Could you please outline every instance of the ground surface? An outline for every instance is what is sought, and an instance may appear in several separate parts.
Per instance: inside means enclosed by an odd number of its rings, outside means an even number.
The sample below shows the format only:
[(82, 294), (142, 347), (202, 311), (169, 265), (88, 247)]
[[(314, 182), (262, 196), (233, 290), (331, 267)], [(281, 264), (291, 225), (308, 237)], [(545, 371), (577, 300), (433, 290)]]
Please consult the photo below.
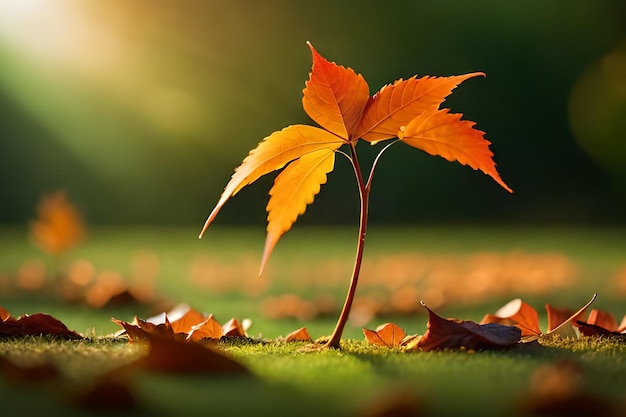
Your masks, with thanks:
[[(49, 359), (62, 370), (62, 383), (51, 387), (0, 380), (3, 409), (22, 410), (27, 415), (81, 413), (78, 408), (67, 405), (67, 397), (105, 370), (131, 361), (144, 354), (136, 347), (104, 337), (119, 329), (109, 317), (131, 320), (135, 314), (145, 318), (159, 310), (158, 302), (121, 304), (98, 308), (64, 302), (55, 295), (18, 284), (43, 261), (47, 277), (55, 270), (65, 274), (79, 261), (89, 262), (95, 275), (117, 276), (123, 281), (150, 281), (159, 297), (173, 304), (183, 301), (223, 322), (232, 317), (252, 319), (249, 336), (269, 343), (229, 344), (222, 347), (254, 372), (255, 378), (190, 376), (137, 373), (130, 386), (140, 401), (139, 413), (152, 413), (251, 415), (366, 415), (397, 406), (421, 415), (511, 415), (529, 413), (524, 404), (538, 404), (545, 393), (556, 403), (559, 396), (537, 381), (550, 380), (567, 394), (585, 400), (583, 405), (617, 407), (626, 400), (626, 354), (623, 342), (544, 340), (542, 348), (489, 352), (404, 352), (370, 347), (364, 342), (361, 327), (373, 328), (387, 321), (397, 322), (409, 333), (424, 333), (427, 319), (417, 302), (422, 299), (444, 316), (477, 321), (512, 298), (521, 297), (543, 314), (544, 303), (577, 309), (596, 291), (599, 295), (593, 307), (609, 311), (619, 319), (626, 313), (626, 234), (621, 230), (575, 229), (544, 229), (424, 228), (374, 229), (369, 233), (362, 282), (358, 295), (361, 301), (345, 333), (347, 341), (343, 350), (314, 353), (300, 351), (301, 345), (274, 344), (273, 339), (306, 325), (314, 339), (330, 333), (348, 283), (354, 249), (354, 229), (303, 229), (291, 231), (277, 247), (265, 276), (256, 276), (263, 243), (263, 231), (217, 228), (199, 242), (194, 229), (136, 229), (93, 229), (85, 242), (55, 262), (32, 246), (23, 230), (3, 230), (0, 234), (0, 304), (14, 315), (43, 312), (59, 318), (70, 328), (95, 338), (79, 342), (59, 342), (51, 340), (0, 341), (0, 355), (26, 364)], [(299, 300), (291, 310), (277, 312), (277, 306), (287, 304), (286, 293)]]

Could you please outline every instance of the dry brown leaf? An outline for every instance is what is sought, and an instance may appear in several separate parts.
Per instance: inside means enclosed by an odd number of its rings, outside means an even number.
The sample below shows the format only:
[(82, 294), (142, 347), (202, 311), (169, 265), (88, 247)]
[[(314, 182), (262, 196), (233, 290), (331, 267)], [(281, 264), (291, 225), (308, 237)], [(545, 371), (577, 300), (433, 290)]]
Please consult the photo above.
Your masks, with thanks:
[(481, 325), (471, 321), (448, 320), (440, 317), (424, 305), (427, 310), (429, 315), (429, 319), (426, 331), (417, 344), (418, 348), (425, 351), (444, 349), (493, 349), (509, 347), (519, 342), (521, 338), (521, 331), (518, 327), (501, 325), (496, 323), (489, 323)]
[(305, 327), (296, 330), (288, 334), (285, 338), (285, 342), (303, 341), (308, 342), (312, 342), (312, 339), (310, 335)]
[(363, 329), (363, 332), (367, 341), (371, 344), (379, 346), (383, 346), (391, 348), (400, 346), (406, 336), (404, 330), (394, 323), (385, 323), (385, 324), (378, 326), (375, 331), (367, 329)]
[(131, 342), (144, 342), (148, 339), (146, 335), (154, 335), (166, 338), (185, 340), (187, 336), (185, 333), (175, 333), (166, 316), (165, 318), (165, 322), (157, 324), (139, 319), (140, 318), (135, 317), (132, 323), (121, 321), (114, 318), (111, 319), (113, 322), (123, 327)]
[(82, 238), (84, 234), (84, 226), (81, 218), (77, 210), (67, 199), (64, 192), (60, 191), (43, 196), (38, 206), (38, 214), (37, 219), (32, 222), (30, 230), (33, 243), (46, 252), (52, 254), (57, 255), (76, 245)]
[(58, 337), (62, 339), (75, 340), (84, 338), (80, 334), (67, 328), (61, 321), (49, 315), (41, 313), (30, 315), (24, 315), (16, 319), (10, 316), (0, 323), (0, 337), (44, 336), (42, 335)]

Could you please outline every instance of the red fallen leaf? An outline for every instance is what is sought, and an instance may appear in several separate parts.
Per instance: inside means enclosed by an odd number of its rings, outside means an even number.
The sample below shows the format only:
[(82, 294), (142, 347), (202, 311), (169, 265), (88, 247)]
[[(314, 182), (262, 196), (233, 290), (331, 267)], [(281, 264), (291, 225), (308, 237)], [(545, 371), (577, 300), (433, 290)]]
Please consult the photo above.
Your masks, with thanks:
[(393, 323), (385, 323), (385, 324), (378, 326), (375, 331), (367, 329), (362, 329), (367, 341), (371, 344), (379, 346), (383, 346), (391, 348), (400, 346), (403, 340), (406, 336), (406, 333), (397, 325)]
[(61, 321), (49, 315), (41, 313), (30, 315), (24, 315), (16, 319), (10, 316), (0, 323), (0, 337), (10, 337), (33, 336), (47, 335), (64, 339), (75, 340), (84, 338), (80, 334), (67, 328)]
[(537, 311), (533, 307), (518, 298), (511, 301), (502, 307), (493, 315), (486, 315), (483, 319), (480, 324), (494, 323), (498, 323), (506, 325), (513, 325), (519, 327), (523, 336), (528, 336), (539, 335), (542, 333), (539, 327), (539, 320)]
[(508, 347), (513, 345), (519, 342), (521, 338), (521, 330), (513, 326), (507, 326), (495, 323), (489, 323), (481, 325), (471, 321), (449, 320), (440, 317), (423, 304), (427, 310), (429, 315), (429, 319), (426, 332), (420, 339), (416, 345), (420, 350), (427, 351), (445, 349), (458, 349), (462, 348), (473, 349), (494, 349)]
[(150, 347), (149, 354), (138, 360), (137, 364), (140, 368), (156, 372), (177, 373), (195, 374), (200, 373), (207, 374), (232, 374), (251, 375), (250, 371), (244, 366), (225, 354), (191, 341), (185, 342), (153, 334), (147, 333), (143, 336), (148, 340)]
[(307, 330), (305, 327), (303, 327), (299, 329), (292, 332), (286, 336), (285, 341), (286, 342), (303, 341), (308, 342), (312, 342), (312, 339)]
[(205, 321), (194, 326), (191, 329), (188, 333), (187, 340), (195, 341), (199, 341), (203, 339), (219, 339), (223, 336), (223, 332), (222, 327), (214, 318), (212, 313)]
[(21, 366), (0, 355), (0, 374), (9, 381), (23, 383), (44, 382), (56, 380), (60, 378), (60, 373), (58, 369), (54, 364), (47, 362), (32, 366)]

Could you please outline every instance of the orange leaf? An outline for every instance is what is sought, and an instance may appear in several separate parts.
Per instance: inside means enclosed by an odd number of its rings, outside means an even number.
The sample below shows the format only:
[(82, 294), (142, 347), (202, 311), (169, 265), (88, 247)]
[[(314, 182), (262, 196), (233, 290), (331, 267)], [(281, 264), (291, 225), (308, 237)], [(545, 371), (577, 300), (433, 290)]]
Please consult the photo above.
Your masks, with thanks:
[(400, 79), (389, 85), (382, 87), (372, 98), (368, 104), (361, 120), (355, 136), (370, 142), (376, 142), (396, 137), (399, 130), (417, 116), (422, 113), (436, 111), (447, 96), (451, 93), (454, 88), (466, 79), (478, 76), (484, 76), (484, 73), (478, 72), (463, 75), (447, 77), (433, 77), (427, 76), (420, 78), (412, 77), (407, 80)]
[(490, 176), (499, 184), (508, 191), (513, 192), (503, 181), (496, 170), (494, 161), (492, 160), (493, 154), (489, 149), (490, 142), (483, 138), (484, 132), (474, 129), (475, 123), (470, 121), (461, 121), (461, 114), (449, 113), (447, 108), (439, 111), (424, 112), (410, 121), (405, 127), (401, 127), (397, 134), (400, 139), (409, 145), (433, 155), (441, 156), (449, 161), (455, 161), (481, 171)]
[(0, 306), (0, 321), (5, 321), (11, 317), (10, 313), (7, 310)]
[(235, 318), (231, 318), (229, 321), (222, 326), (223, 335), (230, 337), (247, 337), (246, 331), (241, 323)]
[(559, 326), (573, 315), (574, 310), (565, 308), (555, 308), (548, 304), (546, 304), (547, 319), (548, 323), (547, 330), (548, 333)]
[(385, 323), (385, 324), (378, 326), (375, 331), (367, 329), (363, 329), (363, 332), (368, 342), (373, 345), (389, 347), (390, 348), (400, 346), (403, 340), (406, 336), (406, 333), (397, 325), (393, 323)]
[(607, 312), (595, 309), (593, 309), (589, 314), (589, 316), (586, 323), (601, 327), (611, 332), (616, 332), (618, 328), (618, 324), (616, 320), (613, 315)]
[(253, 150), (249, 154), (237, 168), (224, 190), (217, 204), (208, 217), (200, 234), (201, 237), (226, 201), (247, 185), (251, 184), (263, 175), (282, 168), (291, 161), (311, 152), (322, 149), (337, 149), (343, 141), (331, 133), (313, 126), (303, 125), (292, 125), (267, 137)]
[(286, 336), (285, 340), (286, 342), (301, 341), (311, 342), (313, 340), (312, 339), (307, 330), (305, 327), (303, 327), (299, 329), (292, 332)]
[(346, 141), (359, 138), (353, 136), (360, 120), (364, 109), (369, 99), (369, 88), (363, 77), (352, 70), (328, 61), (317, 52), (311, 44), (307, 42), (313, 56), (313, 64), (310, 77), (303, 92), (303, 107), (307, 114), (322, 127)]
[(66, 198), (65, 194), (60, 191), (43, 197), (38, 206), (38, 216), (36, 220), (31, 223), (30, 231), (33, 243), (49, 254), (60, 254), (78, 243), (82, 238), (84, 234), (84, 228), (83, 223), (78, 212), (75, 208)]
[(511, 301), (502, 307), (495, 313), (495, 317), (507, 320), (511, 320), (515, 326), (519, 327), (522, 332), (522, 336), (540, 335), (542, 333), (539, 327), (539, 319), (537, 311), (527, 303), (518, 298)]
[(223, 334), (222, 326), (214, 319), (213, 315), (210, 315), (205, 321), (192, 327), (188, 334), (187, 340), (198, 341), (204, 339), (220, 339)]
[[(555, 333), (560, 334), (568, 334), (568, 327), (579, 327), (580, 329), (578, 318), (581, 317), (585, 310), (593, 303), (597, 296), (595, 293), (588, 302), (577, 311), (571, 313), (568, 317), (563, 317), (569, 312), (565, 309), (559, 310), (546, 305), (548, 315), (549, 327), (547, 334)], [(561, 323), (557, 324), (557, 320), (561, 320)]]
[(280, 173), (269, 193), (271, 197), (266, 208), (268, 215), (267, 237), (260, 270), (261, 274), (272, 251), (281, 236), (291, 228), (297, 217), (305, 212), (307, 205), (312, 203), (316, 194), (319, 193), (321, 185), (327, 182), (327, 174), (334, 169), (335, 154), (332, 148), (308, 153), (292, 163)]
[(169, 322), (174, 333), (187, 333), (191, 331), (193, 327), (205, 321), (206, 319), (203, 314), (191, 308), (187, 305), (183, 304), (174, 308), (174, 309), (167, 313), (168, 318), (177, 317)]

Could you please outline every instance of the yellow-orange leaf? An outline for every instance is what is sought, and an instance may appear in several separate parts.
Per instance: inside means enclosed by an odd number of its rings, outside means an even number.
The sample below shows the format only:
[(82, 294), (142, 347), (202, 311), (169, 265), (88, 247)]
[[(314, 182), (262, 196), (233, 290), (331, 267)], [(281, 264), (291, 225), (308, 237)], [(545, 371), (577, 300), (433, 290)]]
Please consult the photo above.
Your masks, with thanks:
[(363, 77), (352, 70), (328, 61), (317, 52), (310, 43), (307, 43), (313, 55), (313, 64), (310, 77), (303, 92), (303, 107), (308, 115), (321, 126), (345, 140), (356, 139), (353, 134), (360, 121), (363, 111), (369, 99), (369, 88)]
[(213, 315), (211, 314), (206, 320), (192, 327), (188, 333), (187, 340), (194, 341), (199, 341), (203, 339), (220, 339), (223, 335), (223, 330), (221, 325), (215, 320)]
[(618, 330), (618, 325), (617, 321), (613, 315), (607, 312), (601, 310), (593, 309), (589, 314), (587, 321), (588, 324), (592, 324), (603, 328), (611, 332), (614, 332)]
[[(539, 320), (537, 311), (531, 306), (518, 298), (513, 300), (506, 304), (498, 310), (489, 322), (499, 322), (497, 319), (509, 320), (522, 331), (522, 336), (540, 335), (542, 333), (539, 327)], [(485, 323), (484, 320), (481, 324)]]
[(363, 329), (363, 332), (367, 340), (370, 344), (381, 346), (390, 347), (390, 348), (400, 346), (404, 338), (406, 337), (406, 333), (396, 323), (385, 323), (385, 324), (378, 326), (375, 331), (367, 329)]
[(285, 339), (285, 342), (294, 342), (299, 341), (312, 342), (312, 339), (310, 335), (305, 327), (296, 330), (287, 335)]
[(399, 128), (398, 136), (401, 140), (409, 145), (433, 155), (440, 156), (450, 161), (455, 161), (481, 171), (490, 176), (499, 184), (508, 191), (513, 192), (503, 181), (496, 170), (495, 163), (492, 158), (493, 154), (489, 148), (490, 142), (483, 138), (484, 132), (474, 129), (475, 122), (460, 120), (462, 114), (449, 113), (447, 109), (423, 113), (412, 120), (404, 127)]
[(334, 167), (335, 153), (333, 148), (319, 150), (306, 154), (286, 167), (276, 179), (274, 185), (269, 192), (271, 197), (266, 208), (268, 213), (268, 221), (266, 242), (261, 267), (261, 274), (274, 247), (282, 235), (289, 230), (299, 215), (304, 213), (307, 205), (312, 203), (316, 194), (319, 193), (321, 185), (327, 182), (327, 173), (331, 172)]
[(82, 238), (84, 234), (84, 226), (81, 218), (78, 212), (75, 208), (66, 198), (65, 194), (61, 191), (44, 196), (38, 206), (38, 216), (36, 220), (31, 223), (31, 236), (33, 243), (46, 252), (52, 254), (60, 254), (78, 243)]
[(226, 201), (244, 187), (250, 184), (267, 173), (280, 169), (293, 160), (316, 150), (328, 148), (338, 148), (342, 142), (338, 137), (322, 129), (306, 125), (292, 125), (267, 137), (253, 150), (249, 154), (235, 171), (225, 188), (217, 204), (207, 219), (200, 235), (201, 237)]
[(415, 76), (405, 80), (400, 79), (389, 85), (384, 86), (370, 100), (361, 120), (355, 137), (371, 142), (376, 142), (396, 137), (401, 126), (406, 126), (410, 121), (423, 112), (429, 112), (438, 110), (439, 106), (452, 91), (457, 86), (466, 79), (478, 76), (484, 76), (484, 73), (477, 72), (457, 76), (443, 77), (436, 77), (426, 76), (419, 78)]

